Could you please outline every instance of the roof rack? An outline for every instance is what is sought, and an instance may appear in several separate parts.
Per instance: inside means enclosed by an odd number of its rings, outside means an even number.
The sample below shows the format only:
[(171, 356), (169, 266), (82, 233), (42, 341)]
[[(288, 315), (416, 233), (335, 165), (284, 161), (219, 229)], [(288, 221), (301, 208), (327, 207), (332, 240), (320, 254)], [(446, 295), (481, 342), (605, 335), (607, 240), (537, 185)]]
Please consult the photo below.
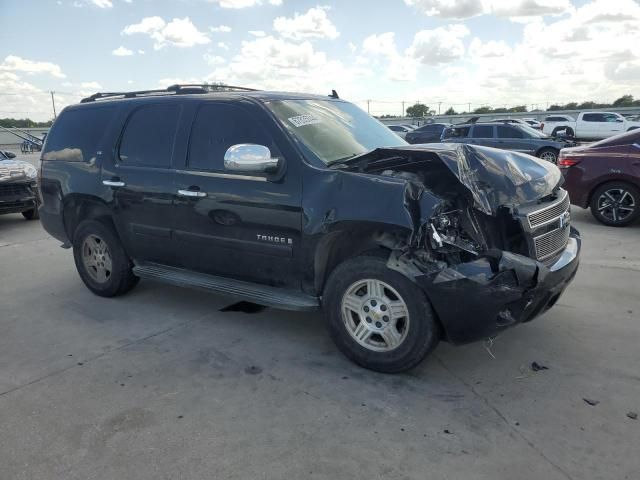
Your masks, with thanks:
[(86, 103), (108, 98), (120, 97), (121, 98), (132, 98), (152, 96), (157, 96), (181, 94), (203, 94), (215, 92), (253, 91), (257, 91), (256, 89), (222, 84), (175, 84), (164, 89), (144, 90), (128, 92), (99, 92), (82, 99), (80, 103)]

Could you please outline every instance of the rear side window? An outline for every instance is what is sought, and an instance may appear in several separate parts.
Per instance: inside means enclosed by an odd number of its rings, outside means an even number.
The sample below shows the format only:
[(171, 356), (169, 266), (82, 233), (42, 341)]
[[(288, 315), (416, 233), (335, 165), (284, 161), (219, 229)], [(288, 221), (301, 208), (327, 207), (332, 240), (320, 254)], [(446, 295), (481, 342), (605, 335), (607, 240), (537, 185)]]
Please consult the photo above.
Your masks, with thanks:
[(176, 133), (181, 107), (176, 104), (157, 104), (144, 106), (134, 111), (126, 124), (119, 151), (120, 159), (124, 165), (146, 166), (166, 168), (170, 167)]
[(506, 126), (497, 126), (497, 138), (512, 138), (519, 139), (524, 138), (524, 133), (519, 130), (515, 128)]
[(493, 128), (495, 127), (486, 125), (485, 126), (479, 125), (481, 126), (474, 126), (473, 130), (472, 131), (472, 138), (493, 138)]
[(224, 171), (224, 156), (228, 148), (234, 145), (245, 143), (264, 145), (270, 149), (272, 157), (281, 156), (272, 138), (268, 133), (259, 123), (256, 118), (240, 107), (234, 105), (209, 103), (203, 105), (199, 110), (192, 128), (188, 158), (188, 168), (197, 170)]
[(602, 114), (598, 113), (592, 113), (590, 114), (584, 114), (583, 117), (583, 121), (588, 122), (604, 122), (606, 117)]
[(561, 122), (570, 121), (568, 117), (556, 116), (550, 116), (545, 118), (545, 121), (550, 122)]
[(94, 160), (100, 147), (100, 143), (107, 129), (117, 110), (117, 106), (103, 106), (95, 108), (84, 108), (69, 110), (62, 113), (56, 121), (51, 132), (47, 137), (44, 150), (41, 159), (49, 161), (88, 162)]

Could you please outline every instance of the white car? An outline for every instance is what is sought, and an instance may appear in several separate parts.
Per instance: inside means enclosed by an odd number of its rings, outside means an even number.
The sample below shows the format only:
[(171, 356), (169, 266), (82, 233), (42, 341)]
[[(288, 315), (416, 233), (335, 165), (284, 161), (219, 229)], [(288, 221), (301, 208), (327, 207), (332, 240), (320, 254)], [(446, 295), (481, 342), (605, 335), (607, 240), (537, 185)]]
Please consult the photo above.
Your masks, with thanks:
[(547, 117), (543, 125), (543, 132), (548, 135), (555, 136), (562, 134), (563, 131), (566, 136), (583, 139), (594, 140), (604, 139), (636, 128), (640, 128), (640, 122), (636, 121), (630, 121), (620, 114), (612, 112), (581, 112), (575, 121), (572, 117), (561, 115)]
[(387, 127), (395, 133), (400, 137), (404, 139), (405, 138), (407, 133), (411, 131), (412, 131), (412, 129), (406, 126), (402, 125), (388, 125)]

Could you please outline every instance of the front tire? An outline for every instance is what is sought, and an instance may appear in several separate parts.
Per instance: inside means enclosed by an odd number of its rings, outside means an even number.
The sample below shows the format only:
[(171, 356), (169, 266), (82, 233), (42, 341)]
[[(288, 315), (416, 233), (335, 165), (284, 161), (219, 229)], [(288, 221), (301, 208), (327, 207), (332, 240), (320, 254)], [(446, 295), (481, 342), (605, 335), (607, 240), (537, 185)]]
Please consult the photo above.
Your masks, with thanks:
[(549, 162), (555, 164), (557, 163), (558, 156), (558, 152), (556, 149), (550, 148), (544, 148), (539, 151), (537, 156), (541, 159)]
[(125, 252), (113, 228), (102, 222), (95, 220), (85, 220), (79, 224), (75, 232), (73, 240), (73, 250), (76, 267), (81, 278), (85, 284), (94, 294), (105, 297), (111, 297), (121, 295), (132, 289), (138, 282), (139, 278), (132, 273), (133, 264)]
[(39, 219), (39, 214), (38, 209), (37, 207), (33, 208), (33, 209), (22, 212), (23, 217), (28, 220), (35, 220)]
[(418, 286), (401, 274), (388, 268), (384, 259), (373, 256), (362, 256), (345, 261), (333, 271), (326, 284), (323, 301), (329, 332), (339, 349), (354, 362), (366, 368), (385, 373), (395, 373), (407, 370), (417, 365), (436, 347), (441, 335), (440, 329), (431, 306), (424, 293)]
[(628, 225), (636, 220), (640, 215), (640, 190), (632, 185), (624, 182), (609, 182), (597, 188), (592, 194), (590, 207), (592, 214), (599, 222), (609, 226), (620, 227)]

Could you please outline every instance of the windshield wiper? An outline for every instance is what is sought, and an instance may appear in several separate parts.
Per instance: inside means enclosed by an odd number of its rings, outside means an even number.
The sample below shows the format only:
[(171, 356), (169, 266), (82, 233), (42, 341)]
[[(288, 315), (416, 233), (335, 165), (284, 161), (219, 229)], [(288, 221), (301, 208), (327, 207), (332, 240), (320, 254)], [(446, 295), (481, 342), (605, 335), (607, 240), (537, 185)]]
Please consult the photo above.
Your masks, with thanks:
[(364, 155), (368, 154), (372, 150), (360, 153), (353, 153), (344, 157), (332, 161), (327, 165), (330, 167), (338, 166), (347, 164), (356, 159)]

